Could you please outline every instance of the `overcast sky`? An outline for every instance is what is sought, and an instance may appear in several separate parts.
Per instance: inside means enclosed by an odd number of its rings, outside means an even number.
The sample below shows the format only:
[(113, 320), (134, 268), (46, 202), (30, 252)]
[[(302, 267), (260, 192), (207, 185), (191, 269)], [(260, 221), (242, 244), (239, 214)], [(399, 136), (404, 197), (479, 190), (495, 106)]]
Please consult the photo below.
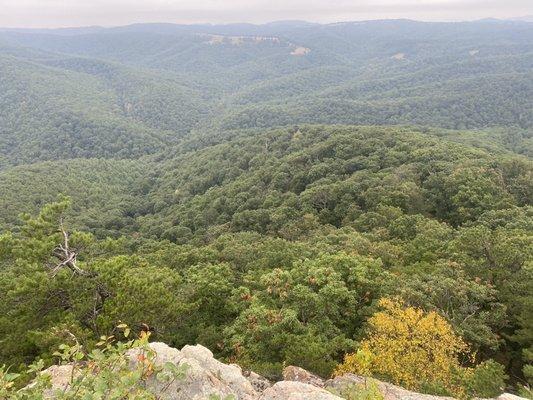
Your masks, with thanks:
[(260, 23), (278, 20), (296, 19), (317, 22), (331, 22), (353, 20), (392, 18), (406, 18), (435, 21), (450, 21), (478, 19), (487, 17), (506, 18), (523, 16), (533, 14), (533, 0), (0, 0), (0, 27), (56, 27), (97, 25), (110, 26), (129, 24), (137, 22), (214, 23), (249, 22)]

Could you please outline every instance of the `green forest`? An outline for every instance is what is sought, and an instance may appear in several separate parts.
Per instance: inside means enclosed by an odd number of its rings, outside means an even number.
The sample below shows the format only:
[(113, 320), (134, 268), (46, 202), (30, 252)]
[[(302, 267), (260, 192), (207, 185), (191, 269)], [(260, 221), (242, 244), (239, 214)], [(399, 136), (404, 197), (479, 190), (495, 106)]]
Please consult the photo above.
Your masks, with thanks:
[[(0, 384), (5, 370), (21, 373), (20, 386), (32, 379), (31, 364), (40, 359), (44, 367), (58, 362), (57, 347), (75, 340), (90, 352), (103, 337), (117, 334), (117, 326), (127, 326), (136, 335), (149, 330), (151, 339), (177, 348), (197, 342), (212, 350), (215, 356), (276, 381), (285, 365), (297, 365), (325, 378), (341, 371), (360, 372), (430, 394), (485, 398), (507, 391), (533, 399), (533, 30), (530, 22), (483, 21), (452, 24), (397, 20), (324, 25), (287, 23), (258, 25), (178, 25), (150, 24), (83, 31), (0, 30)], [(415, 378), (396, 374), (398, 365), (364, 364), (361, 358), (370, 351), (376, 358), (383, 349), (374, 342), (387, 312), (407, 324), (409, 315), (435, 315), (445, 328), (430, 337), (455, 348), (446, 352), (454, 366), (447, 375), (417, 373)], [(437, 360), (428, 360), (424, 371), (438, 371)]]

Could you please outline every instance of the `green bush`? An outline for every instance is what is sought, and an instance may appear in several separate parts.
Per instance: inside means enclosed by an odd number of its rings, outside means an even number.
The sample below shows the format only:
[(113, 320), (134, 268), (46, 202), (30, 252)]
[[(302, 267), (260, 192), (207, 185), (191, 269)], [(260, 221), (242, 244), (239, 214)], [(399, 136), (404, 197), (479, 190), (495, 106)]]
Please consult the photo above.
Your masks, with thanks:
[[(115, 342), (113, 336), (103, 336), (95, 349), (86, 354), (83, 348), (73, 336), (74, 345), (62, 344), (54, 355), (59, 358), (61, 365), (69, 365), (72, 370), (67, 388), (52, 388), (50, 375), (43, 369), (45, 363), (41, 360), (31, 365), (23, 374), (11, 373), (4, 367), (0, 368), (0, 398), (14, 400), (42, 400), (44, 395), (60, 400), (71, 400), (78, 399), (97, 400), (104, 399), (113, 400), (124, 399), (147, 400), (156, 400), (156, 395), (146, 388), (146, 384), (149, 379), (154, 378), (159, 382), (163, 383), (163, 392), (175, 381), (184, 378), (188, 367), (187, 365), (177, 366), (169, 362), (160, 367), (154, 364), (155, 354), (148, 344), (149, 334), (142, 334), (139, 339)], [(32, 374), (35, 378), (32, 384), (19, 389), (17, 381), (26, 374)], [(125, 324), (119, 327), (126, 340), (130, 333), (130, 329)], [(131, 355), (132, 349), (137, 354), (134, 360)]]

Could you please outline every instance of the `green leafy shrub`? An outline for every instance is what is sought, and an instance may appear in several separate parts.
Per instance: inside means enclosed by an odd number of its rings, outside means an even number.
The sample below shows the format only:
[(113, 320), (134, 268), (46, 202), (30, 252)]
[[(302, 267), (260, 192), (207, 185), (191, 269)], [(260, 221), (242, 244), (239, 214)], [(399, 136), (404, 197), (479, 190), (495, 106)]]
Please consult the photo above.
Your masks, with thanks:
[(370, 378), (366, 379), (364, 384), (354, 384), (349, 386), (342, 390), (338, 393), (333, 393), (338, 395), (347, 400), (384, 400), (384, 397), (380, 390), (376, 381)]
[(481, 398), (491, 398), (499, 396), (505, 387), (505, 381), (507, 378), (505, 371), (504, 366), (492, 360), (488, 360), (478, 365), (469, 371), (462, 384), (466, 389), (469, 396)]
[[(61, 365), (70, 367), (70, 378), (65, 388), (53, 388), (51, 384), (51, 378), (48, 372), (43, 370), (45, 363), (41, 360), (31, 365), (25, 373), (33, 374), (35, 378), (31, 384), (19, 389), (16, 381), (24, 375), (9, 372), (5, 367), (0, 368), (0, 398), (15, 400), (39, 400), (48, 397), (60, 400), (82, 399), (93, 400), (116, 400), (120, 399), (153, 400), (157, 399), (156, 395), (149, 390), (146, 385), (149, 379), (154, 379), (163, 384), (162, 392), (169, 388), (172, 383), (185, 377), (188, 365), (177, 366), (169, 362), (160, 367), (154, 364), (155, 353), (150, 347), (148, 343), (149, 334), (143, 333), (138, 339), (114, 342), (114, 336), (103, 336), (95, 349), (87, 354), (74, 337), (74, 345), (62, 344), (54, 355), (59, 358)], [(130, 328), (125, 325), (118, 326), (126, 340), (130, 334)]]

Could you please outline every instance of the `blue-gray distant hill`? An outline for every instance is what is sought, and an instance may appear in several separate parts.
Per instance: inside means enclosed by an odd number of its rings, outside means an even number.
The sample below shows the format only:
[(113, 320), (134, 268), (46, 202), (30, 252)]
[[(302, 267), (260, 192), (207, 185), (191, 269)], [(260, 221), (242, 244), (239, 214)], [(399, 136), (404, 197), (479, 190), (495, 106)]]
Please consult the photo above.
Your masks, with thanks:
[(196, 129), (217, 131), (244, 128), (260, 128), (306, 123), (378, 124), (412, 124), (450, 128), (472, 128), (509, 127), (527, 129), (533, 127), (533, 30), (528, 22), (490, 20), (456, 23), (431, 23), (406, 20), (382, 20), (321, 25), (297, 21), (284, 21), (261, 25), (244, 24), (212, 25), (139, 24), (113, 28), (90, 27), (49, 30), (6, 30), (0, 33), (0, 130), (0, 167), (37, 160), (93, 156), (126, 158), (154, 152), (173, 144)]

